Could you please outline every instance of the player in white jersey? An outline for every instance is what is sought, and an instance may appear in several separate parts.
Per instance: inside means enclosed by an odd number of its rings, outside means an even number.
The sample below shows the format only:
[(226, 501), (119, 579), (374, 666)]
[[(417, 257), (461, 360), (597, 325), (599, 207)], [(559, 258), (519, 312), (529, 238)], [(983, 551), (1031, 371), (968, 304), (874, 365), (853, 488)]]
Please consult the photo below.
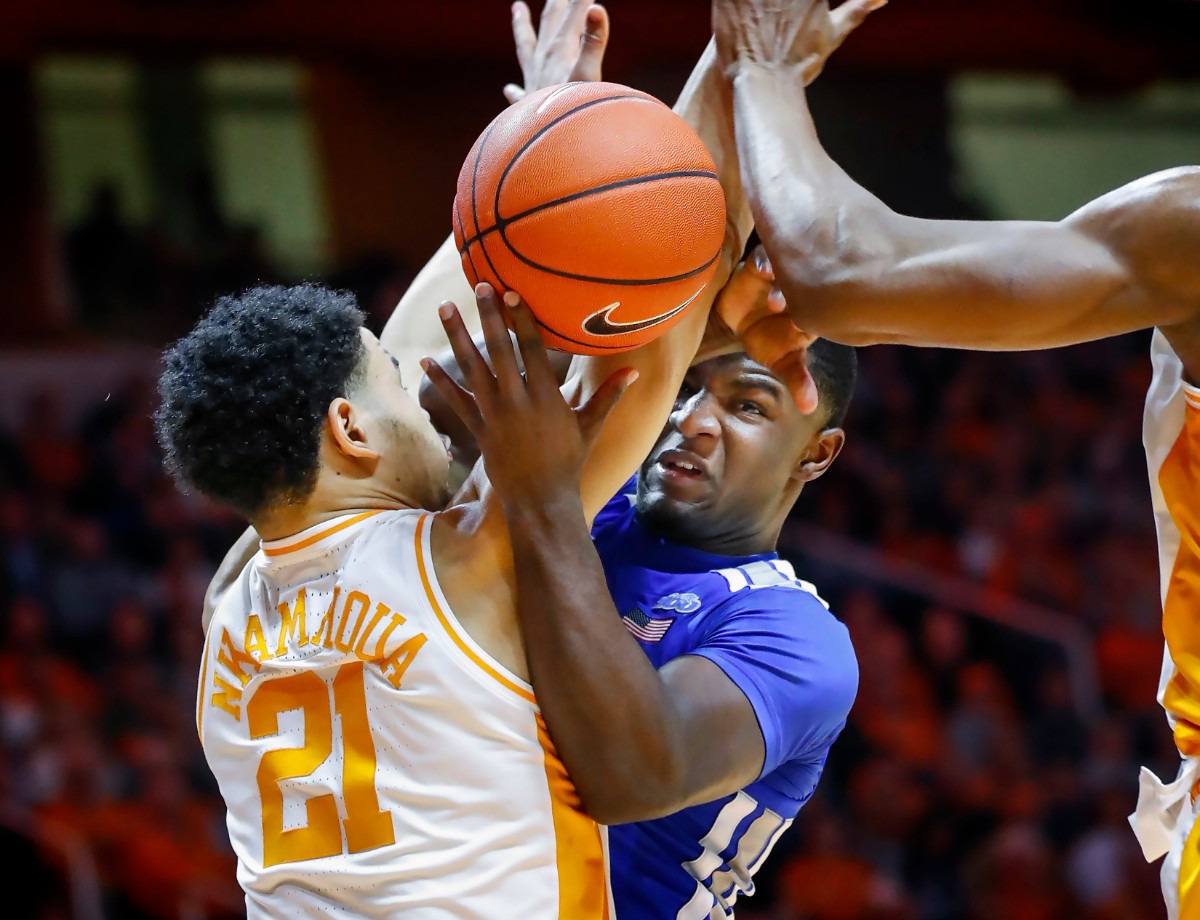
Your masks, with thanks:
[[(503, 516), (480, 467), (446, 511), (447, 450), (426, 416), (405, 393), (394, 358), (362, 325), (362, 314), (349, 296), (309, 285), (257, 289), (224, 300), (167, 354), (156, 421), (168, 464), (183, 482), (242, 513), (265, 542), (217, 602), (206, 636), (196, 727), (228, 808), (228, 822), (250, 917), (342, 914), (414, 918), (596, 918), (610, 915), (601, 832), (584, 811), (541, 725), (516, 625), (512, 563)], [(636, 368), (640, 376), (591, 451), (581, 495), (591, 517), (635, 470), (658, 434), (706, 326), (708, 308), (743, 246), (750, 225), (729, 157), (732, 131), (711, 49), (676, 106), (700, 130), (727, 182), (729, 232), (718, 275), (680, 326), (635, 353), (574, 360), (564, 389), (588, 426), (599, 424)], [(558, 1), (548, 7), (578, 47), (588, 4)], [(508, 341), (493, 291), (481, 285), (479, 301), (494, 305), (482, 330), (491, 342)], [(442, 249), (424, 278), (462, 279), (456, 253)], [(451, 325), (462, 321), (452, 306), (443, 307)], [(429, 296), (427, 283), (409, 297)]]
[[(1059, 222), (975, 222), (922, 220), (897, 214), (851, 179), (822, 149), (808, 111), (802, 76), (805, 62), (825, 48), (837, 14), (825, 0), (714, 0), (714, 23), (720, 55), (732, 91), (745, 190), (795, 327), (848, 344), (890, 343), (1001, 350), (1034, 349), (1076, 343), (1154, 326), (1154, 379), (1147, 403), (1145, 436), (1160, 548), (1166, 651), (1160, 700), (1166, 709), (1183, 762), (1177, 781), (1166, 787), (1145, 770), (1135, 826), (1148, 859), (1170, 852), (1163, 869), (1164, 894), (1172, 920), (1200, 918), (1200, 830), (1196, 822), (1200, 774), (1200, 581), (1200, 376), (1200, 168), (1187, 167), (1152, 175), (1101, 197)], [(778, 361), (786, 349), (750, 332), (757, 326), (776, 327), (783, 317), (758, 309), (723, 316), (742, 335), (752, 356), (764, 364)], [(726, 301), (733, 308), (750, 301)]]

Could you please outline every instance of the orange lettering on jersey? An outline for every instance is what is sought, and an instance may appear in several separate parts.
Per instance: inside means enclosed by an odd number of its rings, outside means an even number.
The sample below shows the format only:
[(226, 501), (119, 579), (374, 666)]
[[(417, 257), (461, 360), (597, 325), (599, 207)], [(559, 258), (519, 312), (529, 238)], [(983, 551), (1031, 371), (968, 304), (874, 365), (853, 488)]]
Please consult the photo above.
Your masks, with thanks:
[(380, 621), (386, 614), (390, 613), (390, 609), (384, 603), (379, 603), (371, 619), (365, 627), (360, 631), (354, 653), (357, 657), (363, 660), (371, 660), (365, 652), (365, 646), (367, 641)]
[[(351, 653), (361, 631), (366, 613), (370, 608), (372, 599), (364, 593), (356, 590), (349, 593), (344, 608), (334, 644), (338, 650), (344, 653)], [(350, 637), (346, 639), (346, 629), (352, 615), (352, 610), (357, 606), (357, 617)]]
[(259, 618), (255, 613), (248, 616), (244, 640), (244, 647), (249, 655), (259, 662), (269, 660), (274, 657), (269, 653)]
[(392, 613), (390, 622), (381, 635), (378, 641), (373, 655), (370, 660), (378, 660), (383, 658), (387, 641), (393, 631), (407, 621), (403, 615), (396, 613)]
[(403, 676), (415, 657), (427, 640), (426, 634), (420, 633), (407, 640), (385, 659), (380, 662), (380, 668), (383, 675), (396, 689), (400, 689)]
[(306, 589), (301, 587), (297, 595), (294, 607), (290, 607), (286, 602), (281, 602), (277, 608), (281, 617), (281, 629), (275, 653), (276, 657), (284, 655), (290, 642), (297, 647), (302, 647), (308, 644), (309, 640), (306, 627), (305, 616)]
[(340, 587), (335, 587), (334, 592), (327, 609), (319, 624), (318, 629), (312, 639), (313, 645), (320, 645), (327, 649), (333, 648), (333, 624), (336, 606), (340, 592)]
[[(253, 673), (258, 672), (261, 666), (259, 662), (234, 645), (228, 629), (223, 627), (220, 646), (218, 653), (217, 660), (236, 676), (243, 688), (249, 681)], [(243, 665), (248, 665), (252, 673), (246, 673), (243, 669)]]
[(240, 722), (241, 713), (239, 704), (242, 696), (242, 691), (240, 687), (236, 687), (223, 679), (220, 675), (214, 673), (213, 692), (211, 696), (211, 704), (220, 708), (233, 716), (236, 720)]

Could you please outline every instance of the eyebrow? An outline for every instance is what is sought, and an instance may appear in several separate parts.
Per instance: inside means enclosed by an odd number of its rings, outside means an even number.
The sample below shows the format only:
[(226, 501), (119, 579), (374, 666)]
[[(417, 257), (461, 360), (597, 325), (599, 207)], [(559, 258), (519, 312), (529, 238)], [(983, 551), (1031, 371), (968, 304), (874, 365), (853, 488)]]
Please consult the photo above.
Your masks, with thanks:
[(782, 399), (786, 393), (786, 389), (780, 381), (773, 377), (762, 374), (742, 374), (734, 380), (734, 387), (738, 390), (764, 390), (778, 399)]

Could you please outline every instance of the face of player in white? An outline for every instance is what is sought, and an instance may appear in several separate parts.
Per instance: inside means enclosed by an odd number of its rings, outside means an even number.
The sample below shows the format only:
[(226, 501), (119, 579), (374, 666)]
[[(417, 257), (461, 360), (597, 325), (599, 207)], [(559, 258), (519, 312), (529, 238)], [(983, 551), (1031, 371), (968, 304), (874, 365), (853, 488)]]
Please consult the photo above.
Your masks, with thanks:
[(393, 501), (401, 505), (436, 510), (443, 508), (450, 497), (447, 479), (450, 459), (446, 440), (437, 432), (427, 414), (404, 388), (396, 362), (372, 333), (364, 329), (362, 333), (366, 365), (360, 380), (347, 397), (334, 400), (329, 407), (326, 433), (322, 450), (322, 475), (329, 488), (352, 489), (374, 498)]
[(781, 380), (743, 354), (717, 357), (693, 366), (687, 374), (666, 427), (640, 471), (637, 498), (639, 517), (656, 531), (686, 545), (728, 554), (757, 553), (772, 549), (780, 527), (804, 483), (822, 474), (839, 452), (844, 439), (841, 429), (825, 430), (823, 408), (809, 415), (800, 414)]

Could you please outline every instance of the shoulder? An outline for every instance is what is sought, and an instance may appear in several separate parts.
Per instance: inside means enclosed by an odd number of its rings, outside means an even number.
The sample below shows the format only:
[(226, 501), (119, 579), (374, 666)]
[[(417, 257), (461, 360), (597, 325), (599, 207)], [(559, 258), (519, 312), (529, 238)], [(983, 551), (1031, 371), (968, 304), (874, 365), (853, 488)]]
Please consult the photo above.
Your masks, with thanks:
[(1140, 290), (1155, 299), (1159, 326), (1200, 317), (1200, 261), (1194, 257), (1200, 242), (1200, 166), (1188, 166), (1162, 171), (1137, 180), (1096, 199), (1065, 219), (1063, 223), (1104, 245), (1124, 267)]
[(592, 531), (593, 539), (601, 539), (614, 528), (634, 517), (637, 485), (636, 476), (627, 481), (622, 487), (604, 506), (597, 514), (593, 522)]
[(716, 606), (707, 625), (710, 634), (747, 639), (772, 647), (772, 657), (791, 659), (806, 677), (806, 681), (831, 689), (844, 688), (852, 695), (857, 690), (858, 670), (856, 655), (847, 628), (832, 612), (813, 584), (796, 577), (789, 563), (783, 560), (770, 560), (713, 572), (723, 580), (727, 593)]

